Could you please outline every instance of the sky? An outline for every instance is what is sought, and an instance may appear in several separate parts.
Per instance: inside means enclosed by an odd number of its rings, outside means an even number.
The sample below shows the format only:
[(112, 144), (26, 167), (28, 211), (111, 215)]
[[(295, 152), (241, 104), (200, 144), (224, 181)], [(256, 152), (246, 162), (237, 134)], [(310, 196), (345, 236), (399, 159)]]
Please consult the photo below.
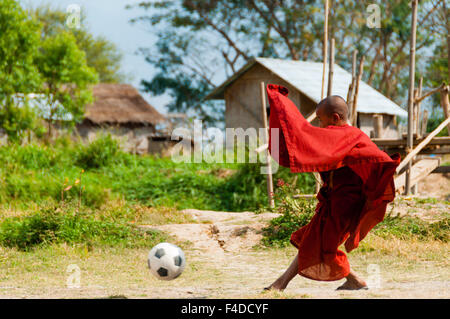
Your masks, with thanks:
[[(140, 0), (20, 0), (20, 3), (26, 8), (30, 6), (35, 7), (44, 4), (49, 4), (54, 8), (60, 9), (66, 11), (69, 5), (76, 4), (80, 6), (86, 15), (86, 21), (88, 30), (95, 36), (103, 36), (115, 44), (123, 54), (122, 67), (123, 72), (132, 77), (129, 83), (138, 89), (141, 89), (140, 80), (145, 79), (150, 80), (156, 72), (155, 68), (145, 61), (143, 56), (135, 54), (139, 47), (150, 47), (155, 44), (157, 40), (156, 36), (142, 26), (129, 24), (129, 20), (136, 17), (151, 12), (139, 8), (131, 9), (125, 9), (125, 6), (135, 4), (141, 2)], [(170, 100), (170, 96), (152, 96), (149, 94), (141, 92), (143, 97), (162, 114), (167, 114), (165, 106)]]

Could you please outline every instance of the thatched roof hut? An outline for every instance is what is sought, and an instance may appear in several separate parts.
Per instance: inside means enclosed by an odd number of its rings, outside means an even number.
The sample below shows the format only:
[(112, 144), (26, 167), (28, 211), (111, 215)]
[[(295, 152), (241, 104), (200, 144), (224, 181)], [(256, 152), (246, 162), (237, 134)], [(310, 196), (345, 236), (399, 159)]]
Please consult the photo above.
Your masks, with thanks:
[(93, 89), (94, 103), (86, 107), (85, 117), (83, 122), (90, 122), (91, 125), (97, 126), (108, 126), (108, 125), (129, 127), (154, 126), (165, 120), (164, 116), (159, 113), (156, 109), (145, 101), (145, 100), (133, 86), (126, 84), (103, 84), (96, 85)]

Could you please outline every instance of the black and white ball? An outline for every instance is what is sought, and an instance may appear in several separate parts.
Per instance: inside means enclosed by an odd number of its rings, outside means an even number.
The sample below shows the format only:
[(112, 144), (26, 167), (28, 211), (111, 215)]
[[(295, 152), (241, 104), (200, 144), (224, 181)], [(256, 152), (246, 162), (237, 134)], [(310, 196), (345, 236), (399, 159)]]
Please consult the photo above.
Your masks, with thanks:
[(148, 257), (148, 266), (152, 274), (157, 278), (161, 280), (172, 280), (180, 276), (184, 269), (186, 264), (186, 261), (184, 253), (182, 249), (175, 245), (168, 243), (159, 243), (150, 250)]

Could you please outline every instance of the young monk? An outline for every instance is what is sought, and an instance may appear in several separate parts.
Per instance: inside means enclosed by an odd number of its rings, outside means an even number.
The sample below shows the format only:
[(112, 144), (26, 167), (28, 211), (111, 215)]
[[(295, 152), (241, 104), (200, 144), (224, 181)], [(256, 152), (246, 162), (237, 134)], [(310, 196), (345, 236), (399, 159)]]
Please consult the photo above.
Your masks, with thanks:
[(291, 235), (290, 242), (298, 249), (298, 253), (286, 271), (266, 289), (283, 290), (297, 274), (313, 280), (325, 281), (346, 280), (339, 290), (350, 290), (367, 289), (366, 283), (350, 267), (346, 254), (337, 248), (344, 243), (347, 253), (357, 247), (359, 243), (374, 226), (383, 220), (387, 204), (394, 199), (395, 193), (393, 176), (401, 158), (398, 153), (391, 157), (377, 147), (366, 134), (357, 128), (348, 125), (348, 108), (345, 100), (338, 96), (332, 96), (323, 100), (317, 105), (316, 112), (320, 127), (316, 127), (307, 122), (289, 98), (287, 88), (271, 84), (267, 88), (270, 107), (270, 130), (279, 129), (279, 140), (269, 140), (269, 150), (273, 153), (274, 147), (278, 147), (279, 158), (274, 158), (283, 166), (290, 167), (291, 172), (319, 172), (324, 183), (317, 195), (318, 203), (315, 214), (309, 224), (297, 230)]

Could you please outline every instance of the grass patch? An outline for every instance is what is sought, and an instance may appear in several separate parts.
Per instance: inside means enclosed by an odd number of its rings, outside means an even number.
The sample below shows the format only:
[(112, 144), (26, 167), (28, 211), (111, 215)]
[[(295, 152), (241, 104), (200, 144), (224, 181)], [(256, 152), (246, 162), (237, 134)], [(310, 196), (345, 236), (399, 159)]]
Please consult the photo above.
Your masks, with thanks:
[[(316, 201), (297, 198), (292, 197), (295, 190), (292, 186), (281, 181), (280, 186), (275, 192), (274, 197), (276, 204), (275, 212), (282, 214), (270, 221), (268, 227), (263, 229), (263, 235), (262, 244), (266, 246), (283, 247), (289, 245), (289, 240), (292, 233), (308, 223), (315, 214), (315, 205)], [(396, 238), (404, 240), (408, 240), (415, 239), (421, 241), (437, 241), (447, 243), (450, 238), (450, 217), (446, 213), (439, 221), (433, 222), (428, 222), (416, 217), (406, 216), (401, 217), (387, 214), (383, 221), (374, 227), (372, 232), (378, 236), (384, 238)], [(424, 199), (423, 203), (434, 202), (434, 199)], [(420, 199), (415, 200), (420, 201)]]
[(436, 222), (431, 223), (414, 217), (406, 216), (401, 217), (397, 216), (387, 215), (383, 221), (374, 228), (374, 233), (379, 236), (384, 238), (395, 237), (402, 239), (407, 239), (416, 238), (423, 241), (430, 240), (437, 240), (443, 242), (448, 242), (450, 238), (450, 217), (446, 216), (441, 220)]
[(295, 191), (293, 186), (283, 182), (279, 182), (280, 187), (276, 191), (274, 195), (274, 199), (276, 202), (275, 212), (281, 214), (281, 215), (271, 220), (266, 228), (263, 228), (263, 233), (262, 244), (266, 246), (283, 247), (290, 245), (290, 237), (293, 232), (309, 223), (309, 222), (315, 213), (316, 200), (311, 200), (299, 198), (295, 198), (292, 196)]
[[(100, 137), (89, 144), (84, 144), (80, 141), (73, 142), (66, 138), (57, 139), (53, 144), (7, 145), (0, 147), (0, 205), (9, 207), (13, 206), (20, 210), (28, 210), (35, 204), (40, 205), (48, 201), (63, 202), (80, 200), (82, 205), (97, 209), (109, 201), (124, 197), (126, 201), (146, 206), (161, 207), (171, 207), (179, 210), (187, 208), (227, 211), (236, 211), (253, 210), (266, 207), (267, 203), (266, 176), (260, 173), (261, 163), (175, 163), (169, 158), (161, 158), (148, 155), (140, 156), (122, 152), (117, 141), (107, 135)], [(296, 180), (297, 186), (303, 192), (312, 192), (314, 185), (314, 179), (310, 173), (300, 174), (291, 174), (288, 168), (281, 167), (273, 178), (282, 178), (288, 181)]]
[(414, 199), (417, 204), (437, 204), (438, 202), (439, 201), (435, 198), (429, 197), (431, 198), (414, 198)]
[(99, 220), (87, 213), (78, 213), (70, 210), (66, 211), (61, 211), (54, 208), (50, 208), (33, 213), (32, 215), (6, 218), (0, 224), (0, 245), (7, 247), (14, 247), (20, 250), (25, 251), (38, 247), (47, 246), (56, 243), (78, 244), (83, 243), (88, 245), (88, 247), (103, 246), (117, 246), (133, 248), (136, 247), (150, 247), (162, 241), (166, 241), (168, 237), (164, 233), (154, 230), (143, 230), (127, 223), (116, 220)]

